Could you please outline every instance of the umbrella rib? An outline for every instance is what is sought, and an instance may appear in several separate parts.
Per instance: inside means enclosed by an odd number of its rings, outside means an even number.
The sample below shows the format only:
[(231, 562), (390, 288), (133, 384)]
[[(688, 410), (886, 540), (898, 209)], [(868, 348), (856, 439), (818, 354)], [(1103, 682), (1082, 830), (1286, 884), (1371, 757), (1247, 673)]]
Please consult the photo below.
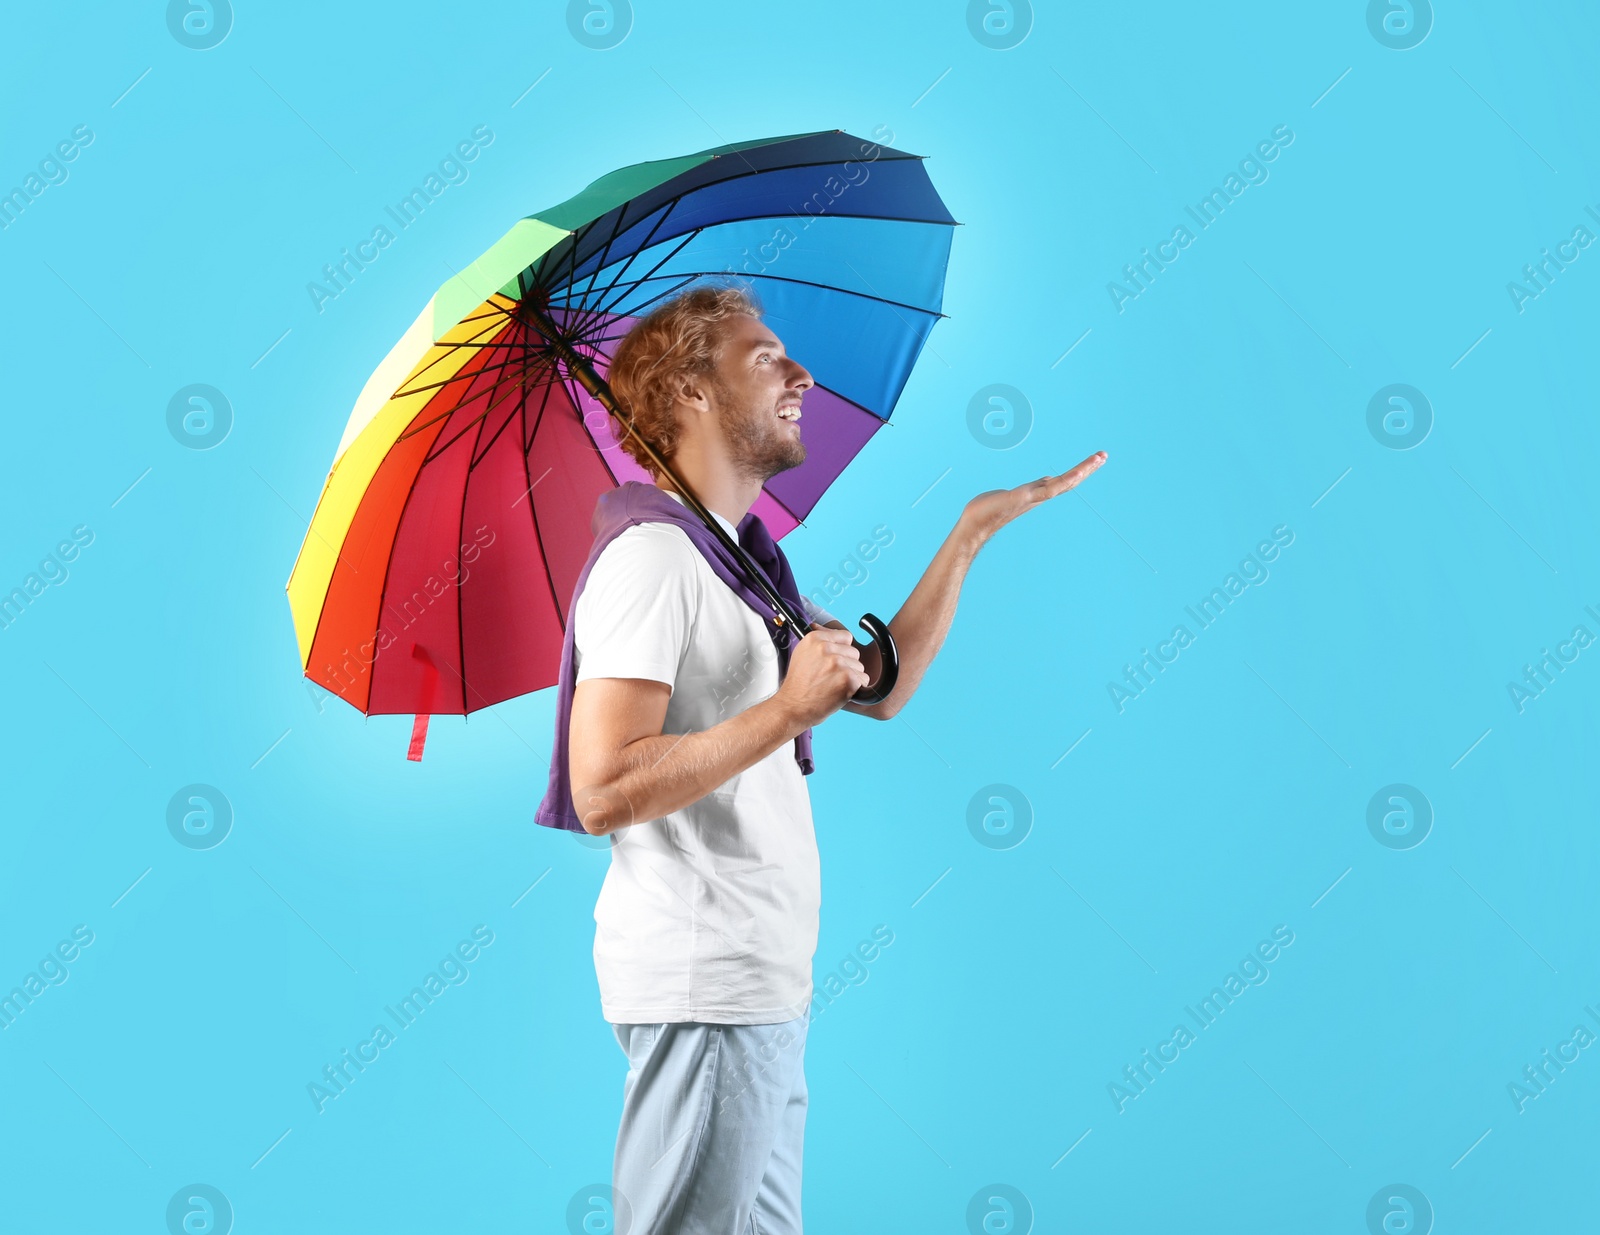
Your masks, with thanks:
[[(451, 405), (430, 420), (428, 424), (452, 418), (463, 412), (473, 403), (481, 399), (487, 400), (484, 408), (470, 418), (464, 426), (442, 445), (435, 443), (435, 447), (430, 451), (429, 458), (435, 457), (449, 447), (475, 424), (485, 420), (498, 404), (494, 397), (505, 383), (503, 370), (508, 366), (499, 366), (502, 373), (489, 384)], [(519, 385), (525, 374), (519, 372), (518, 379)]]
[[(650, 246), (656, 234), (672, 214), (680, 199), (674, 198), (669, 201), (660, 216), (651, 227), (643, 242), (624, 259), (616, 273), (599, 296), (601, 301), (615, 289), (632, 264), (642, 252)], [(597, 314), (606, 311), (597, 306), (592, 312)], [(586, 298), (593, 293), (593, 287), (584, 293)], [(595, 274), (599, 274), (598, 267)], [(570, 303), (570, 291), (568, 297)]]
[[(592, 310), (591, 316), (602, 317), (611, 315), (627, 294), (652, 279), (660, 269), (706, 228), (696, 228), (685, 236), (671, 252), (667, 254), (647, 273), (631, 281), (627, 290), (608, 304), (603, 304)], [(883, 303), (892, 307), (897, 306), (915, 312), (927, 314), (937, 319), (947, 316), (940, 312), (891, 300), (885, 297), (863, 293), (806, 280), (791, 279), (784, 276), (762, 275), (747, 275), (746, 278), (765, 278), (816, 287)], [(633, 253), (623, 264), (608, 286), (607, 291), (615, 287), (625, 269), (645, 250), (641, 248)], [(727, 272), (719, 271), (698, 271), (691, 274), (675, 286), (680, 287), (694, 278), (714, 276)], [(762, 218), (778, 218), (770, 215), (738, 220), (725, 220), (722, 222), (753, 221)], [(662, 298), (658, 296), (643, 303), (648, 305)], [(637, 316), (637, 308), (644, 306), (637, 306), (629, 314)], [(871, 216), (833, 216), (838, 217), (875, 217)]]
[[(798, 170), (809, 167), (842, 167), (847, 160), (830, 159), (828, 160), (806, 161), (734, 173), (679, 192), (667, 200), (669, 211), (688, 197), (741, 179), (783, 171)], [(886, 221), (917, 223), (946, 226), (958, 225), (955, 220), (922, 218), (906, 216), (858, 215), (845, 213), (828, 216), (836, 217), (880, 218)], [(743, 217), (748, 219), (779, 218), (809, 219), (819, 217), (792, 211), (787, 215), (763, 214)], [(884, 159), (888, 162), (921, 162), (925, 156), (903, 155)], [(639, 199), (635, 198), (614, 209), (621, 211)], [(652, 236), (665, 220), (665, 214), (652, 229)], [(581, 244), (583, 237), (573, 237), (573, 248)], [(721, 219), (713, 226), (732, 221), (741, 221), (736, 219)], [(937, 195), (929, 183), (928, 190), (937, 201)], [(646, 247), (650, 242), (648, 237), (640, 247)], [(661, 207), (655, 206), (652, 211)]]
[[(432, 348), (438, 349), (438, 354), (427, 361), (408, 376), (407, 381), (422, 377), (430, 370), (445, 362), (453, 351), (463, 344), (453, 344), (445, 345), (435, 343)], [(405, 382), (400, 385), (385, 401), (392, 401), (413, 392), (405, 390)], [(494, 328), (484, 330), (479, 334), (489, 334)], [(450, 380), (460, 376), (459, 368)], [(462, 369), (471, 360), (463, 361)]]
[(593, 291), (594, 284), (605, 264), (605, 260), (622, 229), (622, 225), (627, 213), (627, 202), (616, 211), (617, 218), (611, 234), (601, 251), (595, 271), (591, 274), (588, 287), (582, 295), (586, 296)]
[[(781, 220), (791, 216), (772, 215), (768, 214), (726, 219), (694, 229), (677, 248), (662, 261), (669, 260), (687, 244), (702, 232), (734, 223), (768, 220)], [(813, 218), (819, 217), (865, 219), (889, 222), (909, 223), (925, 226), (952, 226), (947, 224), (907, 219), (882, 218), (882, 216), (846, 215), (841, 214), (828, 216), (807, 216)], [(759, 278), (771, 278), (776, 279), (784, 277), (761, 274), (751, 274), (741, 271), (732, 272), (741, 277), (750, 279)], [(648, 280), (663, 263), (658, 263), (651, 272), (633, 281), (635, 285)], [(624, 268), (646, 250), (648, 243), (624, 261)], [(939, 317), (947, 316), (942, 313), (932, 310), (924, 309), (911, 305), (904, 305), (920, 312), (930, 312)], [(701, 275), (712, 276), (730, 273), (729, 271), (702, 271)], [(620, 270), (618, 277), (613, 279), (609, 287), (614, 287), (620, 277)], [(677, 237), (670, 237), (660, 243), (664, 245)], [(890, 301), (881, 297), (873, 298), (884, 299), (886, 303), (903, 303)], [(821, 287), (829, 287), (825, 284), (812, 284)], [(790, 280), (797, 282), (811, 282), (806, 280)], [(610, 311), (608, 307), (601, 311)], [(847, 289), (838, 288), (842, 291)]]
[[(903, 308), (916, 313), (924, 314), (936, 320), (948, 316), (937, 311), (898, 301), (876, 294), (855, 291), (839, 286), (785, 276), (762, 274), (742, 276), (751, 279), (764, 279), (795, 284), (856, 297), (885, 305), (891, 308)], [(675, 271), (670, 277), (687, 274), (691, 277), (714, 276), (725, 272), (719, 271)], [(642, 283), (649, 281), (649, 275), (637, 282)]]
[[(702, 229), (696, 229), (690, 233), (672, 250), (643, 275), (630, 280), (627, 286), (607, 304), (597, 305), (593, 311), (596, 316), (610, 316), (629, 293), (654, 277), (657, 271), (680, 252), (699, 235)], [(608, 291), (617, 284), (615, 279)]]
[[(312, 637), (307, 646), (307, 662), (304, 667), (304, 676), (309, 677), (311, 672), (309, 660), (317, 645), (317, 639), (321, 632), (323, 620), (327, 616), (329, 595), (332, 590), (333, 576), (334, 572), (330, 571), (328, 586), (323, 592), (319, 602), (316, 620), (313, 629)], [(343, 539), (341, 536), (341, 548), (333, 548), (337, 560), (347, 566), (354, 573), (359, 575), (359, 571), (343, 556), (342, 549)], [(316, 511), (312, 518), (312, 523), (308, 525), (308, 531), (315, 525)], [(328, 544), (327, 540), (318, 533), (318, 538), (322, 540), (324, 544)], [(318, 511), (321, 507), (321, 500), (319, 496)]]
[[(563, 613), (547, 554), (546, 554), (532, 491), (534, 484), (530, 477), (529, 454), (539, 427), (542, 423), (555, 383), (545, 384), (543, 397), (532, 429), (526, 438), (527, 446), (522, 452), (525, 479), (529, 482), (526, 490), (533, 538), (539, 552), (541, 565), (557, 619), (564, 636), (567, 628), (567, 618)], [(525, 401), (521, 413), (522, 419), (526, 422), (526, 406)]]
[[(461, 681), (463, 688), (462, 700), (463, 704), (462, 715), (466, 716), (477, 710), (493, 706), (493, 702), (488, 699), (485, 695), (467, 682), (463, 673), (445, 661), (444, 666)], [(467, 706), (466, 694), (468, 690), (482, 702), (480, 708), (474, 709)]]
[(492, 306), (490, 312), (463, 317), (456, 324), (465, 324), (507, 316), (510, 310), (495, 303), (495, 298), (503, 295), (497, 291), (478, 306), (488, 305)]
[(464, 340), (458, 343), (446, 344), (435, 342), (430, 349), (439, 348), (439, 354), (429, 359), (408, 376), (395, 393), (389, 396), (389, 400), (399, 397), (404, 393), (405, 382), (422, 376), (434, 367), (444, 362), (455, 348), (472, 342), (501, 328), (512, 320), (509, 313), (503, 313), (500, 321), (479, 331), (468, 340)]
[[(439, 414), (421, 423), (412, 422), (399, 436), (397, 441), (411, 436), (441, 419), (447, 418), (484, 395), (485, 391), (481, 390), (458, 402)], [(498, 368), (504, 368), (515, 362), (507, 362), (501, 365), (485, 365), (473, 373), (472, 378), (479, 373), (491, 372)], [(540, 356), (535, 363), (542, 365), (553, 365), (555, 360), (546, 356)], [(431, 406), (438, 396), (436, 394), (418, 413), (419, 418)], [(498, 380), (494, 386), (487, 388), (490, 392), (498, 387)], [(459, 372), (452, 381), (459, 380), (461, 376)]]
[[(810, 223), (819, 219), (855, 219), (948, 228), (959, 226), (958, 223), (909, 217), (837, 212), (828, 214), (808, 215), (793, 213), (787, 215), (768, 213), (736, 216), (718, 219), (713, 223), (703, 224), (693, 230), (697, 232), (719, 228), (730, 224), (768, 220), (784, 221), (799, 220), (802, 230), (809, 227)], [(649, 246), (649, 237), (644, 244), (627, 260), (630, 261)], [(665, 244), (677, 237), (667, 236), (658, 243)]]
[[(643, 243), (634, 247), (605, 288), (599, 292), (598, 300), (603, 300), (615, 287), (639, 253), (648, 247), (655, 234), (662, 226), (675, 207), (678, 199), (672, 199), (652, 226)], [(589, 277), (589, 285), (582, 294), (582, 302), (586, 303), (595, 294), (597, 281), (605, 268), (605, 261), (615, 237), (600, 253), (595, 269)], [(619, 223), (624, 216), (624, 208), (618, 211)]]
[(798, 525), (805, 526), (804, 519), (787, 505), (780, 497), (763, 486), (762, 492), (764, 493), (787, 514), (794, 519)]
[[(567, 258), (567, 254), (561, 251), (561, 245), (566, 245), (569, 253), (593, 228), (599, 219), (591, 219), (568, 234), (555, 248), (540, 255), (517, 275), (524, 299), (533, 288), (543, 285), (540, 277), (546, 268), (555, 269)], [(531, 273), (531, 283), (524, 278)]]
[[(674, 292), (692, 282), (697, 275), (682, 279), (664, 291), (632, 307), (629, 311), (628, 316), (638, 316), (641, 310), (646, 309), (652, 305), (669, 296)], [(635, 284), (633, 289), (637, 289), (638, 284)], [(620, 303), (621, 297), (617, 299)], [(664, 276), (670, 278), (674, 276)], [(611, 320), (615, 320), (614, 316)]]
[[(577, 253), (579, 247), (600, 220), (596, 219), (591, 221), (573, 235), (572, 242), (567, 252), (568, 273), (565, 281), (554, 280), (551, 285), (558, 287), (569, 285), (576, 277)], [(570, 311), (570, 294), (565, 301), (566, 308)]]
[(558, 269), (563, 259), (568, 263), (568, 273), (565, 281), (558, 277), (545, 287), (546, 305), (547, 309), (554, 309), (558, 300), (559, 289), (568, 288), (566, 294), (560, 297), (560, 312), (567, 317), (567, 333), (571, 333), (573, 309), (571, 303), (570, 282), (575, 278), (577, 249), (582, 240), (591, 232), (598, 220), (592, 220), (571, 236), (565, 254), (557, 257), (555, 265)]
[[(457, 556), (458, 575), (455, 591), (457, 622), (459, 676), (462, 684), (461, 702), (463, 715), (468, 713), (467, 698), (468, 684), (466, 674), (464, 622), (464, 592), (466, 580), (459, 577), (460, 560)], [(476, 438), (468, 452), (466, 473), (463, 480), (456, 542), (452, 553), (459, 555), (463, 550), (464, 522), (469, 490), (473, 476), (473, 457), (477, 452)], [(480, 423), (479, 439), (488, 414), (487, 408)]]
[[(817, 386), (834, 397), (878, 421), (879, 423), (868, 436), (869, 440), (880, 428), (889, 423), (888, 419), (877, 415), (854, 401), (849, 399), (830, 387)], [(799, 514), (783, 499), (764, 484), (763, 491), (801, 526), (806, 526), (803, 517)]]
[[(464, 379), (458, 371), (456, 375), (438, 382), (424, 384), (402, 391), (397, 391), (394, 397), (407, 396), (440, 389)], [(488, 363), (473, 371), (468, 380), (477, 376), (513, 366), (522, 362), (515, 359)]]
[[(327, 595), (325, 592), (318, 609), (317, 620), (313, 632), (311, 642), (308, 646), (309, 649), (315, 649), (317, 639), (321, 632), (322, 623), (327, 611)], [(337, 547), (329, 545), (338, 560), (348, 567), (354, 573), (358, 574), (360, 573), (350, 561), (344, 557), (342, 550), (343, 540), (341, 537), (341, 545)], [(315, 531), (316, 518), (322, 507), (323, 501), (327, 494), (329, 485), (325, 482), (322, 494), (318, 498), (317, 506), (313, 513), (311, 521), (308, 527)], [(380, 591), (380, 615), (385, 603), (383, 598), (384, 592), (387, 588), (388, 572), (388, 561), (385, 564), (385, 574), (383, 587)], [(416, 430), (411, 425), (396, 438), (396, 442), (412, 435)], [(442, 360), (442, 356), (429, 362), (424, 368), (431, 367)], [(319, 539), (323, 540), (324, 544), (329, 544), (319, 531), (317, 534)], [(409, 503), (410, 491), (408, 487), (406, 502)], [(491, 327), (479, 333), (486, 333), (496, 327)], [(371, 688), (369, 684), (368, 698), (370, 704)], [(386, 403), (390, 401), (397, 396), (390, 396)], [(404, 511), (404, 505), (402, 505), (401, 517), (403, 517)], [(412, 484), (414, 487), (415, 481), (415, 476), (413, 476)], [(306, 671), (308, 675), (310, 671), (308, 666)], [(371, 714), (364, 710), (362, 714)], [(358, 501), (358, 510), (360, 504)], [(398, 519), (396, 527), (398, 528)], [(330, 471), (330, 479), (332, 474)], [(433, 423), (433, 420), (428, 423)], [(348, 527), (345, 531), (348, 532)]]
[(511, 349), (523, 347), (524, 343), (519, 338), (508, 342), (496, 341), (481, 343), (463, 341), (448, 346), (452, 348), (465, 348), (488, 349), (498, 348)]
[[(753, 167), (740, 153), (739, 157), (749, 171), (739, 171), (707, 181), (687, 190), (681, 190), (666, 201), (672, 208), (689, 196), (742, 179), (776, 172), (797, 170), (809, 167), (843, 167), (845, 163), (856, 162), (860, 160), (838, 158), (803, 160), (788, 164), (780, 164), (758, 169)], [(907, 161), (922, 162), (925, 156), (898, 153), (893, 155), (871, 160), (869, 162), (894, 162)], [(639, 199), (633, 198), (614, 209), (620, 212)], [(943, 220), (904, 219), (899, 221), (943, 223)], [(852, 216), (857, 217), (878, 217), (874, 216)], [(930, 182), (929, 191), (933, 192)], [(652, 211), (661, 207), (655, 206)]]
[[(523, 407), (523, 429), (525, 433), (521, 440), (521, 446), (525, 458), (533, 450), (533, 436), (542, 420), (543, 414), (552, 393), (559, 381), (558, 377), (553, 375), (551, 380), (541, 384), (542, 396), (538, 414), (531, 429), (527, 428), (526, 407)], [(531, 492), (531, 483), (527, 492)]]
[[(419, 480), (429, 461), (426, 457), (412, 475), (395, 524), (395, 534), (384, 567), (384, 578), (379, 594), (379, 618), (387, 608), (393, 617), (399, 617), (390, 604), (388, 593), (395, 553), (395, 546), (399, 540), (405, 517)], [(368, 708), (363, 710), (364, 714), (371, 715), (372, 695), (376, 685), (376, 667), (385, 650), (378, 646), (369, 670), (373, 676), (368, 688)], [(395, 633), (391, 646), (399, 642), (399, 636)]]
[[(815, 389), (822, 390), (841, 402), (876, 420), (878, 424), (868, 436), (869, 441), (883, 426), (890, 424), (889, 418), (881, 416), (830, 387), (819, 384)], [(763, 485), (763, 490), (802, 526), (805, 526), (804, 519), (779, 496)]]
[[(611, 293), (641, 251), (650, 244), (655, 235), (671, 215), (679, 200), (675, 198), (667, 202), (659, 217), (648, 232), (642, 245), (634, 250), (622, 263), (605, 288), (598, 294), (601, 300)], [(576, 328), (571, 332), (576, 336), (587, 334), (592, 325), (597, 323), (606, 315), (604, 309), (597, 306), (591, 309), (581, 303), (577, 313)], [(575, 273), (564, 288), (563, 302), (570, 314), (576, 278)], [(582, 294), (585, 301), (594, 293), (594, 283), (602, 268), (598, 267), (590, 279), (590, 287)], [(619, 220), (625, 213), (625, 205), (617, 209)], [(576, 237), (571, 252), (575, 260), (577, 241)]]
[[(500, 382), (496, 383), (474, 394), (434, 416), (421, 424), (409, 426), (396, 440), (403, 440), (439, 421), (447, 419), (467, 407), (473, 402), (499, 389)], [(534, 364), (553, 365), (553, 362), (542, 358)], [(483, 411), (482, 415), (486, 415), (494, 409), (491, 403)]]
[[(515, 389), (509, 389), (497, 400), (492, 402), (476, 415), (448, 442), (432, 451), (425, 462), (429, 461), (445, 451), (466, 432), (470, 431), (473, 426), (485, 423), (490, 413), (502, 402), (516, 393)], [(502, 385), (510, 385), (506, 383), (496, 382), (487, 393), (493, 394), (499, 391)], [(458, 407), (442, 415), (439, 419), (453, 415), (462, 408)], [(523, 383), (519, 381), (516, 386), (520, 387)]]
[[(626, 270), (627, 261), (631, 261), (634, 256), (652, 242), (656, 234), (672, 214), (681, 198), (673, 197), (664, 203), (664, 207), (656, 207), (642, 217), (647, 218), (658, 210), (660, 211), (660, 216), (650, 228), (643, 242), (634, 248), (629, 258), (624, 263), (623, 270)], [(619, 215), (625, 212), (628, 202), (617, 208)], [(572, 248), (575, 253), (578, 243), (576, 237)], [(587, 256), (584, 261), (587, 262)], [(598, 267), (596, 273), (598, 274)]]
[(836, 389), (819, 383), (815, 388), (826, 392), (835, 398), (866, 415), (870, 416), (884, 424), (889, 423), (889, 416), (881, 415), (857, 401), (846, 396)]
[[(790, 164), (781, 164), (759, 169), (754, 168), (740, 153), (741, 160), (749, 170), (720, 177), (668, 198), (664, 204), (666, 208), (638, 249), (623, 265), (612, 285), (620, 279), (635, 256), (649, 245), (675, 209), (687, 196), (740, 179), (780, 171), (796, 170), (807, 167), (843, 166), (844, 163), (854, 161), (837, 159), (805, 160)], [(605, 216), (601, 216), (585, 225), (567, 241), (568, 251), (566, 255), (569, 271), (568, 281), (576, 280), (577, 253), (588, 236)], [(954, 221), (949, 220), (893, 216), (838, 214), (830, 217), (847, 217), (876, 218), (885, 221), (950, 226), (955, 225)], [(884, 162), (921, 162), (925, 156), (898, 153), (880, 156)], [(801, 219), (803, 215), (792, 211), (788, 216), (765, 215), (745, 216), (749, 219), (783, 217)], [(627, 208), (639, 199), (633, 198), (615, 208), (619, 218), (625, 215)], [(722, 219), (715, 225), (742, 220), (738, 219)], [(519, 285), (523, 287), (526, 296), (526, 284), (519, 273)], [(804, 216), (808, 224), (810, 219), (819, 216)], [(608, 251), (612, 241), (608, 241), (604, 251)], [(651, 208), (652, 212), (661, 209), (659, 205)], [(566, 302), (570, 304), (570, 290)], [(593, 286), (583, 294), (588, 295)]]
[[(476, 454), (476, 458), (469, 463), (469, 470), (475, 470), (486, 457), (488, 453), (493, 447), (499, 436), (504, 433), (507, 427), (518, 418), (514, 410), (506, 419), (499, 428), (495, 430), (492, 438)], [(525, 399), (527, 386), (526, 382), (519, 382), (521, 397)], [(487, 417), (487, 410), (484, 416)]]
[[(601, 326), (610, 325), (611, 321), (610, 312), (604, 309), (589, 309), (581, 306), (576, 312), (576, 324), (569, 332), (574, 339), (587, 342), (586, 336), (594, 326)], [(650, 274), (646, 274), (644, 278), (650, 278), (663, 264), (676, 256), (679, 251), (699, 234), (699, 228), (684, 237), (683, 242), (650, 270)], [(571, 308), (571, 285), (568, 285), (565, 301), (569, 312), (574, 312)], [(605, 294), (609, 293), (621, 276), (621, 269), (606, 288)], [(630, 291), (638, 283), (630, 283), (629, 287), (618, 296), (618, 301)], [(625, 270), (634, 259), (635, 253), (621, 266)], [(661, 226), (661, 222), (666, 220), (666, 214), (662, 214), (655, 226)], [(581, 406), (574, 390), (573, 406)], [(683, 286), (681, 282), (679, 286)]]

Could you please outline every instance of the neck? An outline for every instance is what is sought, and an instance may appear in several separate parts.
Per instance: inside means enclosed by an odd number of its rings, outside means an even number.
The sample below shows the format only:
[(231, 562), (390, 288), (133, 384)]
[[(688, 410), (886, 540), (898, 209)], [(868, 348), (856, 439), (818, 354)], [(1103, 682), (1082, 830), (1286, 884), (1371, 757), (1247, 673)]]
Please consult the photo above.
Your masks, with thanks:
[[(733, 465), (718, 444), (684, 440), (668, 463), (673, 471), (704, 505), (737, 527), (760, 495), (763, 481), (747, 475)], [(678, 488), (663, 474), (654, 481), (656, 487), (669, 490)]]

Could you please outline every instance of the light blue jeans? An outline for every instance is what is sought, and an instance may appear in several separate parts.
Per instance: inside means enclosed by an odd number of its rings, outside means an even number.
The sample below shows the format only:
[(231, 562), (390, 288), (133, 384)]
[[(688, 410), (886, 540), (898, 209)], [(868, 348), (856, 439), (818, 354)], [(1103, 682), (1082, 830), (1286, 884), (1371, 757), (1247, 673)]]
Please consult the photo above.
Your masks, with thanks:
[(778, 1024), (734, 1025), (699, 1023), (617, 1024), (612, 1027), (629, 1061), (613, 1174), (616, 1235), (801, 1235), (801, 1181), (803, 1138), (808, 1096), (802, 1067), (809, 1015)]

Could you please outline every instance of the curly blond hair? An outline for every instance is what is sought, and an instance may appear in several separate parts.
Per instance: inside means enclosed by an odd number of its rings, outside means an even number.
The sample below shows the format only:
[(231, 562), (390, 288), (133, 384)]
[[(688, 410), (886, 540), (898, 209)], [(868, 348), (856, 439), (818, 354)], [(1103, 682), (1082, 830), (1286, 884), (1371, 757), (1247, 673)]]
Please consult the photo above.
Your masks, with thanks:
[[(721, 343), (720, 323), (737, 314), (760, 318), (763, 311), (753, 292), (741, 284), (702, 284), (662, 304), (637, 323), (619, 343), (609, 366), (608, 381), (623, 410), (632, 416), (634, 426), (669, 463), (678, 444), (679, 430), (675, 411), (676, 391), (679, 380), (688, 375), (707, 377), (715, 384), (715, 368)], [(654, 477), (660, 473), (627, 424), (612, 416), (613, 432), (624, 450)]]

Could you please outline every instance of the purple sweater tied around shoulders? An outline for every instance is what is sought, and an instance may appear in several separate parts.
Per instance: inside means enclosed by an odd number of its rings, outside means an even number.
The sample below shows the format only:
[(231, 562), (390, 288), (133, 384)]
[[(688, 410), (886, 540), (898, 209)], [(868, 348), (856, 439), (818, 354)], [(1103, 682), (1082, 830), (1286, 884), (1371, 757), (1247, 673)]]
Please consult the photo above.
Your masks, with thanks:
[[(628, 527), (647, 522), (670, 523), (682, 529), (719, 578), (758, 614), (770, 635), (775, 611), (765, 597), (745, 580), (743, 566), (691, 509), (657, 486), (632, 480), (600, 495), (590, 525), (595, 539), (575, 585), (565, 625), (556, 707), (555, 732), (547, 791), (534, 816), (538, 824), (579, 832), (586, 831), (574, 806), (569, 775), (569, 726), (575, 683), (574, 631), (577, 602), (592, 568), (607, 545)], [(806, 613), (790, 564), (758, 516), (748, 512), (737, 526), (737, 540), (795, 612)], [(813, 772), (812, 733), (808, 727), (794, 739), (795, 758), (803, 775)], [(782, 633), (775, 638), (780, 679), (785, 674), (795, 635)]]

